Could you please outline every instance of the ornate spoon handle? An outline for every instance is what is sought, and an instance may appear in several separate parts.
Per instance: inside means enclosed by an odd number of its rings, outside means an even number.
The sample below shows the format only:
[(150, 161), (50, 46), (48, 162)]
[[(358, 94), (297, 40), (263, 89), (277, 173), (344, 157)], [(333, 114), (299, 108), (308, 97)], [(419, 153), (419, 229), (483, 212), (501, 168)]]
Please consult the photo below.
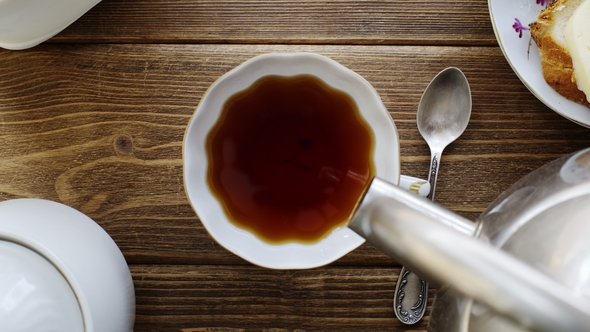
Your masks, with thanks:
[[(419, 321), (423, 316), (425, 312), (429, 286), (428, 283), (412, 272), (404, 267), (402, 267), (397, 283), (393, 301), (393, 305), (395, 314), (400, 321), (406, 324), (413, 324)], [(431, 160), (428, 181), (430, 185), (430, 191), (427, 197), (433, 202), (439, 166), (439, 162), (442, 151), (433, 150), (431, 153)]]
[(402, 267), (396, 287), (393, 301), (394, 311), (396, 316), (402, 323), (409, 324), (413, 324), (419, 321), (423, 316), (425, 312), (428, 295), (428, 283), (412, 272), (404, 267)]

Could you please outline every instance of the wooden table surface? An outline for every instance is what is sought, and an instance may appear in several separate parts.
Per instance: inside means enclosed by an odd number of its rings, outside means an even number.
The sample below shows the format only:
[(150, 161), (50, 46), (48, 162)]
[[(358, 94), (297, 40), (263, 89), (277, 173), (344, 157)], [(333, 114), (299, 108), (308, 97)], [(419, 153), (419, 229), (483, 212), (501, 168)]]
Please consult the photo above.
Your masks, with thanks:
[[(416, 126), (416, 110), (422, 92), (434, 75), (447, 66), (462, 68), (471, 85), (474, 106), (466, 133), (446, 149), (441, 162), (436, 199), (439, 203), (473, 220), (504, 190), (527, 173), (556, 158), (590, 146), (590, 131), (556, 114), (532, 95), (511, 69), (495, 39), (486, 0), (386, 0), (368, 1), (326, 0), (278, 1), (103, 0), (75, 23), (42, 45), (23, 51), (0, 50), (0, 200), (31, 197), (60, 201), (87, 214), (108, 232), (122, 250), (134, 278), (137, 308), (135, 331), (409, 331), (426, 331), (428, 317), (412, 327), (399, 323), (393, 314), (392, 299), (400, 265), (368, 243), (328, 266), (309, 270), (277, 271), (256, 267), (220, 247), (207, 233), (185, 197), (182, 170), (182, 143), (185, 127), (207, 88), (219, 77), (252, 56), (270, 52), (306, 51), (327, 55), (363, 76), (375, 87), (396, 124), (401, 142), (401, 173), (426, 178), (430, 153)], [(435, 294), (430, 290), (429, 306)]]

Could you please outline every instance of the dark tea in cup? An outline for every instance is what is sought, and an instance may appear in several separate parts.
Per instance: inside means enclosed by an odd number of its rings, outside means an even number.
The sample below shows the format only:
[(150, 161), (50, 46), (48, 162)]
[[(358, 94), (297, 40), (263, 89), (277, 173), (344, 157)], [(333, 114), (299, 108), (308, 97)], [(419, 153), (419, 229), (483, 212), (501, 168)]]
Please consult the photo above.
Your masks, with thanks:
[(266, 242), (276, 244), (288, 242), (310, 243), (320, 240), (334, 229), (346, 223), (364, 190), (375, 174), (375, 166), (372, 158), (375, 142), (373, 131), (360, 114), (357, 105), (350, 95), (332, 87), (313, 75), (280, 76), (269, 75), (259, 79), (246, 89), (232, 95), (225, 103), (218, 120), (207, 135), (206, 146), (208, 162), (207, 181), (212, 192), (221, 203), (228, 219), (237, 226), (251, 232)]

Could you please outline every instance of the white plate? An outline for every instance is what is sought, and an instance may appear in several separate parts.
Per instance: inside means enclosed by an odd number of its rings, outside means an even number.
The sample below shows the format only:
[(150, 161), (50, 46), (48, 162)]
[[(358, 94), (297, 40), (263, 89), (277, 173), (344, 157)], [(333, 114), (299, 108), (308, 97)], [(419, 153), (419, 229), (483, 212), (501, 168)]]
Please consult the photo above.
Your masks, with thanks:
[(536, 20), (540, 12), (546, 6), (536, 3), (536, 0), (488, 0), (491, 19), (498, 42), (506, 58), (514, 71), (525, 85), (539, 100), (562, 116), (583, 126), (590, 128), (590, 108), (571, 101), (563, 97), (553, 90), (543, 79), (538, 48), (531, 38), (528, 30), (524, 30), (521, 39), (513, 27), (515, 20), (519, 19), (523, 26), (528, 28), (528, 24)]
[(358, 74), (328, 58), (317, 54), (305, 53), (287, 53), (283, 54), (268, 54), (256, 57), (235, 68), (217, 80), (205, 94), (188, 125), (183, 144), (184, 174), (185, 189), (190, 202), (210, 235), (221, 245), (231, 252), (254, 264), (264, 267), (278, 269), (301, 269), (317, 267), (328, 264), (350, 252), (362, 244), (365, 240), (346, 226), (335, 230), (319, 242), (312, 244), (289, 243), (280, 245), (272, 245), (262, 241), (251, 233), (235, 226), (228, 221), (221, 205), (214, 197), (207, 185), (207, 155), (205, 147), (206, 136), (217, 120), (225, 101), (236, 92), (244, 90), (260, 78), (269, 75), (292, 76), (302, 74), (311, 74), (318, 77), (331, 86), (347, 93), (357, 102), (361, 114), (374, 131), (375, 137), (375, 145), (374, 156), (376, 175), (392, 183), (398, 184), (400, 175), (399, 152), (399, 141), (397, 131), (389, 115), (378, 94), (370, 84)]

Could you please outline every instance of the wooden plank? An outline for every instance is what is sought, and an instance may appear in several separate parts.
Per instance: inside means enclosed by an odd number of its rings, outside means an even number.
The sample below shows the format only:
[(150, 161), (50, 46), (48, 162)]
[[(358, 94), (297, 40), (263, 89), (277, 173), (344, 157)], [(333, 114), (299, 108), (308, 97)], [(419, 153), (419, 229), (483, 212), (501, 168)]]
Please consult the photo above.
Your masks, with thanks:
[[(529, 92), (510, 69), (499, 48), (489, 47), (233, 45), (47, 45), (23, 52), (0, 51), (0, 161), (0, 200), (22, 197), (37, 197), (59, 201), (84, 212), (105, 228), (121, 248), (130, 264), (247, 264), (214, 243), (197, 219), (185, 196), (182, 177), (182, 141), (185, 127), (205, 90), (221, 75), (255, 55), (271, 52), (309, 51), (329, 56), (362, 75), (376, 88), (397, 126), (401, 143), (402, 174), (427, 177), (429, 152), (416, 127), (415, 111), (422, 92), (434, 75), (447, 66), (458, 66), (470, 80), (473, 96), (472, 120), (463, 136), (447, 148), (442, 159), (436, 199), (441, 204), (471, 219), (475, 218), (495, 197), (528, 172), (560, 156), (590, 146), (588, 130), (561, 117), (546, 107)], [(352, 265), (389, 265), (395, 263), (371, 245), (364, 245), (337, 263)]]
[[(409, 326), (401, 323), (394, 317), (392, 300), (399, 269), (391, 267), (352, 268), (346, 267), (329, 267), (299, 271), (277, 271), (248, 266), (181, 266), (167, 265), (155, 266), (131, 265), (135, 285), (137, 308), (135, 331), (242, 331), (246, 330), (267, 331), (321, 330), (342, 331), (361, 331), (369, 329), (373, 331), (426, 331), (428, 316), (417, 324)], [(430, 290), (429, 304), (434, 296), (434, 290)]]
[(143, 1), (104, 0), (50, 42), (153, 43), (241, 43), (290, 44), (379, 44), (496, 45), (488, 11), (487, 0), (455, 0), (451, 1), (435, 0), (381, 0), (371, 1), (337, 0), (272, 1), (268, 0), (206, 1), (157, 0)]

